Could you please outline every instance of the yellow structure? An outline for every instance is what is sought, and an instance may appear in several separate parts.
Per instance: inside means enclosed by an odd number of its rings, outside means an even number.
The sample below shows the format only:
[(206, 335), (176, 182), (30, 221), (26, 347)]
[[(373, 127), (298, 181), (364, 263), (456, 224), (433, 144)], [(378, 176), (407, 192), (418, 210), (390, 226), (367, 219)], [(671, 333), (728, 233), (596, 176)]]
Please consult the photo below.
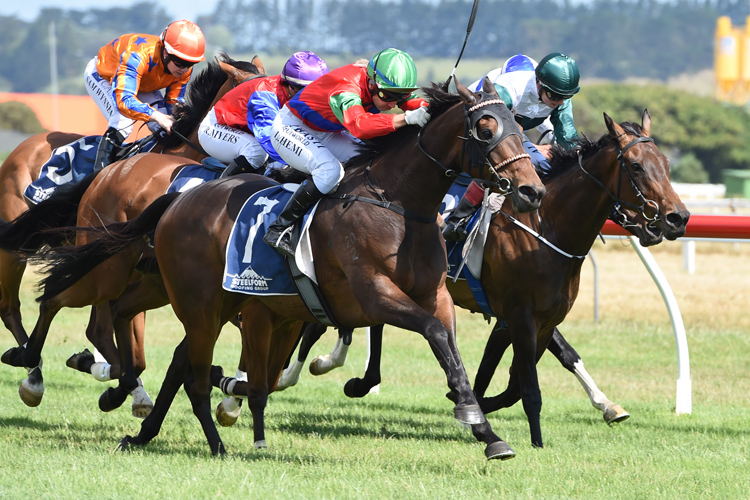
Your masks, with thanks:
[(722, 15), (717, 21), (715, 44), (715, 62), (716, 96), (718, 100), (750, 106), (750, 15), (746, 20), (746, 25), (741, 27), (733, 27), (730, 18)]

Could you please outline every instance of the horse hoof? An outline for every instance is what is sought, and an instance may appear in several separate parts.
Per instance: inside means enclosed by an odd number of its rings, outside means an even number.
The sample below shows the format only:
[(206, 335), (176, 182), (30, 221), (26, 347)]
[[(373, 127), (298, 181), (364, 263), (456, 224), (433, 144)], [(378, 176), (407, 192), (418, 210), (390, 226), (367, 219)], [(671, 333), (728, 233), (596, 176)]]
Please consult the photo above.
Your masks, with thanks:
[(234, 425), (238, 419), (241, 413), (241, 406), (239, 406), (233, 410), (227, 409), (225, 401), (226, 402), (233, 398), (225, 398), (216, 408), (215, 414), (217, 422), (223, 427), (228, 427)]
[(145, 403), (135, 403), (131, 406), (132, 416), (136, 418), (143, 419), (147, 418), (153, 410), (153, 403), (149, 404)]
[(630, 414), (624, 410), (619, 404), (614, 404), (606, 408), (606, 409), (603, 413), (603, 418), (607, 424), (619, 423), (629, 418)]
[(328, 373), (332, 369), (328, 354), (316, 357), (310, 364), (309, 370), (312, 375), (317, 376), (322, 375)]
[(95, 356), (87, 349), (83, 349), (85, 350), (79, 353), (75, 353), (66, 360), (66, 366), (71, 368), (88, 374), (91, 366), (95, 361)]
[(24, 379), (18, 389), (19, 395), (24, 404), (30, 407), (36, 407), (41, 403), (44, 392), (44, 386), (42, 383), (36, 384), (31, 383), (28, 379)]
[(267, 449), (267, 445), (265, 440), (260, 440), (254, 442), (255, 449)]
[(131, 436), (125, 436), (124, 438), (119, 441), (113, 452), (121, 451), (122, 452), (129, 451), (129, 446), (131, 442), (132, 438)]
[(509, 447), (507, 443), (501, 440), (489, 444), (485, 449), (485, 455), (488, 460), (498, 459), (501, 460), (507, 460), (515, 457), (516, 453)]
[(454, 409), (455, 419), (464, 424), (474, 425), (475, 424), (481, 424), (485, 422), (485, 417), (479, 405), (467, 405), (459, 406), (457, 405)]
[[(102, 393), (99, 399), (99, 407), (101, 411), (106, 412), (112, 411), (122, 406), (126, 399), (128, 393), (124, 391), (119, 391), (114, 388), (109, 388)], [(124, 396), (121, 396), (120, 393), (124, 393)]]
[(24, 347), (14, 347), (5, 351), (0, 358), (0, 361), (5, 364), (16, 367), (24, 367), (23, 361)]

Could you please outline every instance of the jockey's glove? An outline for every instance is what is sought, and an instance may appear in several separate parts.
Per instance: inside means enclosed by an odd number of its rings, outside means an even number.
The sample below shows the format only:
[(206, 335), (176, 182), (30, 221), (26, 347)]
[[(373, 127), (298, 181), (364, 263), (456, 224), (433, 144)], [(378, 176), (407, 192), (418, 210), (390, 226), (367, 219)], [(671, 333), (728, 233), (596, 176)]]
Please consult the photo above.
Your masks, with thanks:
[(415, 110), (406, 111), (404, 114), (405, 116), (405, 120), (408, 125), (416, 125), (420, 127), (424, 127), (431, 117), (426, 106), (423, 106)]

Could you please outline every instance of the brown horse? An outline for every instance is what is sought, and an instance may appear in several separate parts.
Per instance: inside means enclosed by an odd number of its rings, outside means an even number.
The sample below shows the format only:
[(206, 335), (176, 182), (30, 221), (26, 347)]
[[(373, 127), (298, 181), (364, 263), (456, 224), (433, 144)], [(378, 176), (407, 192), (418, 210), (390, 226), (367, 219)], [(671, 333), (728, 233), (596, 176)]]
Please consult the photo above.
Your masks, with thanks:
[[(135, 217), (147, 206), (166, 191), (172, 180), (182, 168), (205, 156), (202, 152), (180, 140), (179, 145), (164, 151), (170, 154), (140, 154), (126, 160), (116, 162), (69, 190), (61, 190), (48, 200), (33, 207), (14, 223), (0, 228), (0, 246), (5, 249), (17, 251), (23, 248), (26, 252), (36, 250), (43, 244), (51, 244), (56, 233), (37, 233), (54, 216), (60, 220), (66, 220), (65, 210), (77, 216), (77, 225), (81, 227), (126, 221)], [(234, 86), (249, 78), (261, 74), (262, 65), (256, 55), (252, 63), (235, 61), (222, 53), (222, 58), (194, 77), (188, 89), (187, 102), (176, 107), (174, 114), (177, 119), (174, 129), (175, 134), (186, 136), (188, 141), (196, 144), (198, 125), (212, 105)], [(121, 371), (120, 357), (129, 353), (119, 353), (112, 339), (112, 322), (108, 300), (118, 296), (130, 280), (132, 267), (104, 278), (93, 274), (71, 290), (69, 300), (62, 307), (79, 307), (94, 305), (87, 333), (89, 339), (111, 364), (110, 371), (112, 377), (117, 378)], [(44, 391), (43, 380), (38, 361), (53, 315), (42, 313), (26, 347), (13, 348), (3, 355), (3, 362), (31, 369), (28, 378), (23, 381), (19, 390), (22, 399), (29, 407), (40, 404)], [(135, 345), (142, 345), (144, 333), (145, 313), (133, 319), (129, 332)], [(138, 374), (146, 368), (142, 349), (136, 349), (135, 367)], [(81, 355), (73, 355), (68, 366), (89, 368), (94, 357), (89, 354), (92, 359), (88, 364), (80, 362)], [(82, 231), (77, 234), (77, 243), (83, 244), (91, 240), (93, 233)], [(140, 408), (134, 401), (134, 415), (145, 417), (150, 409), (150, 400), (146, 408)], [(29, 249), (29, 241), (35, 241)]]
[[(577, 353), (557, 329), (574, 303), (578, 290), (581, 265), (604, 222), (616, 205), (624, 215), (618, 219), (623, 226), (632, 230), (645, 245), (658, 243), (662, 236), (672, 240), (684, 235), (689, 213), (670, 185), (668, 161), (650, 138), (651, 116), (644, 110), (641, 126), (629, 123), (617, 124), (604, 114), (609, 133), (595, 143), (587, 139), (581, 140), (579, 149), (567, 153), (559, 148), (554, 149), (553, 174), (545, 183), (548, 190), (537, 215), (510, 216), (507, 204), (491, 223), (483, 260), (481, 279), (493, 316), (506, 319), (508, 324), (498, 321), (491, 333), (474, 384), (474, 391), (486, 413), (515, 404), (521, 398), (528, 418), (533, 446), (542, 447), (540, 422), (541, 400), (535, 365), (545, 349), (549, 349), (584, 385), (594, 405), (601, 408), (608, 422), (623, 418), (619, 405), (607, 406), (608, 401), (587, 374)], [(363, 397), (373, 385), (379, 383), (380, 334), (375, 329), (366, 376), (349, 380), (344, 391), (351, 397)], [(515, 350), (508, 389), (496, 397), (483, 398), (504, 351), (512, 344)], [(486, 312), (479, 304), (467, 281), (449, 279), (447, 284), (455, 304), (475, 312)], [(320, 332), (310, 327), (309, 333), (313, 341)]]
[[(55, 149), (80, 139), (83, 135), (55, 131), (37, 134), (27, 139), (14, 149), (0, 167), (0, 218), (4, 221), (12, 221), (27, 211), (29, 207), (23, 194), (27, 186), (38, 178), (41, 168), (49, 159)], [(19, 347), (28, 341), (28, 336), (23, 326), (20, 309), (19, 289), (26, 266), (25, 258), (16, 251), (3, 248), (0, 251), (0, 316), (5, 326), (13, 335)], [(187, 147), (184, 142), (174, 136), (163, 140), (152, 152), (162, 152), (198, 160), (202, 155)], [(223, 53), (219, 64), (235, 85), (249, 77), (247, 63), (234, 61)], [(255, 66), (258, 73), (263, 74), (265, 69), (256, 55), (250, 63)], [(177, 123), (175, 129), (183, 134), (191, 133), (191, 129)], [(90, 338), (96, 334), (90, 328), (87, 332)]]
[[(486, 443), (487, 458), (510, 458), (516, 454), (492, 432), (475, 400), (455, 343), (455, 318), (453, 304), (445, 286), (446, 265), (444, 244), (436, 221), (438, 208), (458, 169), (464, 169), (473, 147), (482, 160), (474, 166), (485, 181), (493, 177), (513, 187), (511, 198), (517, 211), (534, 210), (545, 192), (523, 148), (514, 120), (491, 86), (476, 95), (458, 83), (459, 95), (449, 94), (437, 86), (426, 90), (433, 119), (422, 131), (410, 126), (370, 143), (375, 148), (353, 159), (336, 194), (321, 201), (310, 231), (319, 286), (334, 318), (342, 325), (352, 327), (386, 323), (423, 334), (438, 359), (457, 402), (454, 411), (458, 420), (472, 425), (476, 437)], [(107, 233), (93, 245), (57, 251), (58, 265), (46, 278), (42, 307), (57, 308), (62, 289), (93, 266), (107, 268), (109, 254), (126, 255), (135, 263), (148, 244), (142, 238), (156, 227), (155, 246), (158, 265), (174, 310), (185, 327), (190, 368), (195, 376), (188, 390), (195, 414), (205, 431), (212, 453), (224, 453), (224, 447), (213, 422), (209, 402), (211, 362), (214, 344), (222, 325), (242, 310), (243, 349), (249, 382), (236, 384), (235, 394), (246, 395), (253, 415), (256, 446), (265, 446), (263, 411), (303, 322), (315, 319), (299, 296), (250, 296), (221, 289), (227, 239), (240, 207), (251, 194), (271, 185), (273, 181), (251, 176), (207, 183), (177, 197), (163, 196), (131, 223), (107, 227)], [(185, 376), (184, 343), (168, 372), (162, 391), (169, 403)], [(148, 305), (137, 286), (120, 296), (116, 315), (128, 319)], [(122, 445), (146, 443), (158, 433), (159, 398), (153, 413), (144, 421), (139, 436), (123, 438)], [(82, 262), (83, 270), (71, 269)]]

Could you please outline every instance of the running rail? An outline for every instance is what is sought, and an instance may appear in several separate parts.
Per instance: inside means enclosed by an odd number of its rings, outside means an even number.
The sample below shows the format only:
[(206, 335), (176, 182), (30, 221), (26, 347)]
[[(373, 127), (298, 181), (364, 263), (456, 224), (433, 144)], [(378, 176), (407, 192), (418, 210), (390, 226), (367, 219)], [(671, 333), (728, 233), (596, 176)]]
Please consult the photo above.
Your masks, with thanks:
[[(671, 321), (677, 349), (678, 367), (678, 374), (676, 396), (676, 414), (690, 414), (692, 409), (692, 391), (689, 362), (689, 353), (685, 329), (681, 314), (673, 292), (666, 278), (648, 249), (643, 247), (638, 243), (638, 239), (613, 222), (608, 220), (602, 229), (602, 234), (610, 236), (625, 236), (629, 238), (633, 247), (659, 289), (668, 311)], [(691, 215), (687, 227), (684, 239), (736, 240), (750, 240), (750, 216), (722, 215)]]

